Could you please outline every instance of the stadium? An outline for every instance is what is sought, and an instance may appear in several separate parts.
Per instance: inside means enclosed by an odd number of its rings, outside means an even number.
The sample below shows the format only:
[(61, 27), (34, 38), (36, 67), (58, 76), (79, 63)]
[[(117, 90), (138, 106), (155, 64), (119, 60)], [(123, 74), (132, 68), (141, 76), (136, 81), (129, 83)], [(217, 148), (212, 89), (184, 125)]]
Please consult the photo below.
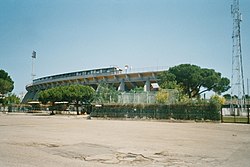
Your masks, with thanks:
[(30, 101), (36, 101), (38, 98), (38, 94), (40, 91), (55, 87), (75, 84), (79, 84), (92, 86), (96, 90), (98, 86), (101, 83), (111, 84), (113, 86), (119, 91), (128, 91), (136, 87), (144, 87), (144, 91), (148, 92), (152, 90), (158, 89), (157, 78), (158, 74), (166, 69), (165, 67), (149, 68), (145, 68), (134, 70), (128, 68), (128, 66), (125, 66), (125, 70), (115, 66), (110, 67), (93, 69), (73, 72), (54, 75), (38, 78), (33, 80), (33, 83), (26, 86), (27, 92), (23, 100), (23, 103), (26, 103)]

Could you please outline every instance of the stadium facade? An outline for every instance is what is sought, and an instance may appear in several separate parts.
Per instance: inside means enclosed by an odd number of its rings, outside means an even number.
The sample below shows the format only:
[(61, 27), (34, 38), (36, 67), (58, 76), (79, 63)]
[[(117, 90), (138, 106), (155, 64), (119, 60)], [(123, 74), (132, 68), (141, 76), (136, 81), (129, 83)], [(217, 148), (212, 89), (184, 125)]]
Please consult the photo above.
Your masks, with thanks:
[(62, 74), (54, 75), (38, 78), (33, 80), (33, 83), (26, 86), (27, 92), (23, 100), (23, 103), (27, 103), (29, 101), (36, 101), (38, 98), (38, 94), (40, 91), (59, 86), (62, 86), (76, 84), (88, 85), (96, 89), (100, 83), (104, 83), (113, 85), (117, 90), (122, 91), (128, 91), (136, 87), (144, 87), (144, 91), (150, 91), (154, 89), (158, 88), (157, 80), (157, 76), (160, 72), (166, 70), (162, 68), (159, 71), (159, 68), (143, 69), (137, 70), (136, 72), (128, 69), (122, 70), (118, 67), (113, 66), (111, 67), (94, 69), (67, 73)]

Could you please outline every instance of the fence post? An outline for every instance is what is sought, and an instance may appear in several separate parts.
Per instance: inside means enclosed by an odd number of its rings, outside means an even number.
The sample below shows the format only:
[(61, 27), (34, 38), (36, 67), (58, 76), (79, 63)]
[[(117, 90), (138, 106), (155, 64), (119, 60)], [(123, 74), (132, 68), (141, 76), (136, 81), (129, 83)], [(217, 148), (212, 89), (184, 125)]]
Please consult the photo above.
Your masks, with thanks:
[(223, 106), (221, 106), (221, 123), (223, 123), (223, 111), (222, 113)]
[(247, 105), (247, 109), (248, 117), (248, 122), (247, 122), (249, 125), (249, 108), (250, 106)]
[(233, 107), (234, 117), (234, 123), (236, 123), (236, 114), (235, 107)]

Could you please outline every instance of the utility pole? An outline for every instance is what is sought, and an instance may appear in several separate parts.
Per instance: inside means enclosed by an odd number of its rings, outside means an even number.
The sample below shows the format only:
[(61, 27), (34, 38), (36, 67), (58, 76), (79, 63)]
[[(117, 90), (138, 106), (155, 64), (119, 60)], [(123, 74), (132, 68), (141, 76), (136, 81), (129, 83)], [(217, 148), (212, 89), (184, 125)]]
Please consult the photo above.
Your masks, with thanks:
[(34, 71), (34, 59), (36, 59), (36, 53), (34, 50), (32, 53), (32, 71), (31, 75), (32, 79), (32, 84), (35, 76)]
[[(232, 43), (233, 47), (232, 48), (232, 66), (231, 87), (231, 105), (230, 103), (231, 112), (235, 115), (240, 115), (240, 112), (243, 112), (246, 107), (246, 101), (244, 83), (243, 66), (241, 42), (241, 37), (240, 28), (242, 20), (242, 16), (239, 9), (240, 5), (239, 4), (239, 0), (233, 0), (233, 3), (231, 7), (231, 12), (233, 20), (233, 24)], [(235, 101), (234, 96), (238, 96), (236, 100)], [(234, 109), (237, 108), (236, 110)]]

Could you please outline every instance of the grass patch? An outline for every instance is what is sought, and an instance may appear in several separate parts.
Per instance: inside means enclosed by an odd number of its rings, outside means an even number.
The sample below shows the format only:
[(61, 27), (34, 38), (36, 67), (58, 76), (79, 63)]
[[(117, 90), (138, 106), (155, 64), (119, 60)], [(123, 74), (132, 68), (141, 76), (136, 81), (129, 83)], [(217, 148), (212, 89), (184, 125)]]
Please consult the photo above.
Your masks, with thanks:
[(247, 117), (243, 117), (237, 116), (236, 117), (232, 116), (224, 116), (223, 118), (223, 122), (226, 123), (248, 123), (248, 118)]

